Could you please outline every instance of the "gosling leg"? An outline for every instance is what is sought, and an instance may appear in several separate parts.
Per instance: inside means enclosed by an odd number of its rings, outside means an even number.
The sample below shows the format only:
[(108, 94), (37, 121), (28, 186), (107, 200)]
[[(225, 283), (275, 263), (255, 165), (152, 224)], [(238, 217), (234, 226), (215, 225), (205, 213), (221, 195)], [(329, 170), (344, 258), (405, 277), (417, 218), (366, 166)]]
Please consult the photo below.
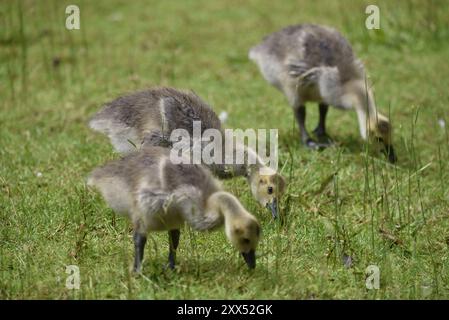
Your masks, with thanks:
[(146, 236), (138, 232), (134, 232), (133, 238), (134, 238), (135, 255), (134, 264), (134, 272), (138, 272), (137, 273), (141, 272), (142, 264), (144, 253), (144, 248), (147, 240)]
[(170, 244), (168, 260), (169, 262), (169, 267), (170, 269), (174, 269), (175, 265), (176, 255), (176, 251), (179, 244), (180, 232), (180, 230), (170, 230), (169, 233), (169, 246)]
[(327, 104), (321, 103), (319, 105), (319, 122), (317, 126), (314, 130), (313, 132), (318, 139), (320, 146), (325, 147), (332, 145), (332, 139), (327, 135), (325, 122), (328, 111), (329, 106)]
[(311, 139), (309, 134), (306, 129), (305, 125), (306, 113), (305, 107), (304, 105), (300, 105), (299, 107), (294, 109), (296, 119), (299, 127), (301, 140), (304, 145), (309, 148), (313, 149), (317, 149), (320, 147), (319, 146), (315, 141)]

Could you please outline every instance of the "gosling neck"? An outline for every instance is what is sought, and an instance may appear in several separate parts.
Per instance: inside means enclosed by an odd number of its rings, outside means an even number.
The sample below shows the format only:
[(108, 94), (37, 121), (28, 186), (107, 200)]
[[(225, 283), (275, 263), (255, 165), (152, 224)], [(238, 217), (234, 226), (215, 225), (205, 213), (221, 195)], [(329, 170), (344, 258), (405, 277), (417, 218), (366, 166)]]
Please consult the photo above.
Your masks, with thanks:
[(237, 159), (237, 154), (242, 154), (243, 152), (243, 159), (240, 159), (244, 162), (243, 165), (245, 172), (246, 170), (246, 175), (249, 175), (251, 171), (262, 168), (266, 167), (265, 163), (264, 162), (260, 156), (251, 147), (241, 144), (236, 144), (234, 151), (234, 161), (238, 160)]
[(371, 120), (376, 118), (377, 114), (377, 110), (375, 101), (373, 93), (371, 88), (370, 88), (368, 83), (366, 83), (364, 79), (359, 79), (352, 81), (348, 82), (345, 86), (345, 91), (350, 98), (351, 102), (356, 109), (365, 110), (368, 112), (367, 116)]
[(231, 194), (227, 192), (223, 191), (219, 191), (214, 193), (208, 200), (208, 206), (210, 210), (212, 210), (221, 216), (224, 220), (226, 225), (227, 220), (235, 218), (242, 215), (245, 211), (239, 201)]

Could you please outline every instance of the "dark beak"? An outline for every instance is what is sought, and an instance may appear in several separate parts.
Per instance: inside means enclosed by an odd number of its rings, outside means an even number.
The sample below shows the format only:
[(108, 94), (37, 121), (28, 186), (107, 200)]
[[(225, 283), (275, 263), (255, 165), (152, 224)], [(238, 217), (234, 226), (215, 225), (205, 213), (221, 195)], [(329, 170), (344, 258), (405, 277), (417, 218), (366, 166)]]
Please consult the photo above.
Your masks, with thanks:
[(271, 211), (273, 219), (276, 219), (278, 216), (278, 209), (277, 200), (278, 199), (274, 198), (271, 203), (268, 203), (267, 206)]
[(389, 162), (393, 164), (397, 162), (397, 158), (394, 149), (392, 145), (387, 145), (386, 143), (384, 153), (388, 158)]
[(397, 159), (393, 146), (390, 144), (385, 143), (384, 139), (380, 137), (377, 137), (378, 142), (384, 144), (384, 148), (383, 152), (387, 157), (389, 161), (389, 162), (393, 164), (397, 162)]
[(243, 253), (241, 253), (246, 263), (250, 269), (254, 269), (256, 265), (255, 252), (255, 250), (251, 250), (247, 253), (241, 252)]

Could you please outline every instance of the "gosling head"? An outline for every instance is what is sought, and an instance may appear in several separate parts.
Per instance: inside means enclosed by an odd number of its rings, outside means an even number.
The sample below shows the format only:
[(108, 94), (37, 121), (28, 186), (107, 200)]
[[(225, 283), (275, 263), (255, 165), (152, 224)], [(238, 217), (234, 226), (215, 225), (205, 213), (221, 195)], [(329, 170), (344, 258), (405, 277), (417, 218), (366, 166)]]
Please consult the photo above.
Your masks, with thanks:
[(390, 163), (396, 163), (397, 159), (394, 149), (391, 142), (392, 128), (388, 118), (380, 114), (378, 114), (374, 122), (370, 127), (373, 135), (379, 142), (383, 144), (383, 152), (387, 157)]
[(285, 188), (285, 179), (273, 169), (266, 167), (260, 169), (256, 169), (250, 174), (248, 178), (250, 183), (251, 191), (253, 195), (262, 206), (270, 210), (273, 218), (275, 219), (279, 216), (278, 204), (280, 198), (284, 192)]
[(255, 251), (257, 247), (260, 237), (260, 225), (254, 217), (248, 213), (248, 214), (243, 217), (239, 217), (231, 221), (226, 227), (226, 234), (232, 245), (240, 252), (246, 263), (250, 269), (254, 269), (256, 265)]

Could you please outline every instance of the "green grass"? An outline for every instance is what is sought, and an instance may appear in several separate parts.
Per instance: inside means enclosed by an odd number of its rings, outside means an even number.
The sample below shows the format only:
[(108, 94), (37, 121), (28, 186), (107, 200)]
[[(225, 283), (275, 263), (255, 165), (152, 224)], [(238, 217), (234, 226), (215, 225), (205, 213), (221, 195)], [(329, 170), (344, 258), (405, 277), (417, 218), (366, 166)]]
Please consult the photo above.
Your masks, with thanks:
[[(376, 1), (381, 11), (381, 31), (367, 31), (364, 26), (366, 1), (108, 1), (1, 1), (0, 10), (0, 299), (69, 299), (136, 298), (149, 299), (204, 298), (321, 299), (331, 298), (382, 299), (449, 299), (449, 121), (448, 102), (449, 11), (445, 1)], [(256, 271), (249, 273), (238, 254), (227, 242), (223, 233), (197, 233), (184, 228), (178, 254), (179, 268), (173, 272), (163, 270), (168, 250), (168, 241), (165, 233), (151, 235), (147, 246), (143, 277), (134, 277), (128, 270), (134, 256), (129, 222), (113, 214), (100, 197), (84, 188), (85, 178), (92, 168), (116, 157), (106, 138), (89, 130), (86, 121), (103, 103), (121, 94), (154, 85), (164, 85), (193, 89), (219, 112), (226, 109), (230, 114), (227, 126), (235, 128), (279, 128), (280, 165), (289, 181), (288, 191), (281, 203), (283, 221), (272, 221), (269, 214), (255, 203), (244, 180), (237, 179), (224, 183), (260, 221), (263, 227)], [(369, 70), (380, 109), (391, 116), (399, 161), (397, 166), (390, 165), (359, 138), (355, 113), (332, 109), (329, 114), (329, 133), (341, 145), (321, 152), (310, 152), (300, 145), (292, 113), (284, 97), (263, 80), (256, 67), (247, 58), (247, 50), (265, 35), (286, 25), (306, 21), (331, 25), (342, 31), (349, 39)], [(65, 30), (65, 6), (77, 2), (81, 11), (81, 31)], [(65, 288), (66, 265), (78, 265), (81, 272), (81, 290), (69, 290)], [(376, 264), (381, 270), (379, 291), (365, 288), (365, 268)], [(311, 129), (317, 120), (317, 107), (308, 107), (308, 125)], [(352, 266), (345, 269), (342, 260), (343, 255), (352, 257)], [(438, 119), (446, 120), (446, 129), (439, 126)]]

